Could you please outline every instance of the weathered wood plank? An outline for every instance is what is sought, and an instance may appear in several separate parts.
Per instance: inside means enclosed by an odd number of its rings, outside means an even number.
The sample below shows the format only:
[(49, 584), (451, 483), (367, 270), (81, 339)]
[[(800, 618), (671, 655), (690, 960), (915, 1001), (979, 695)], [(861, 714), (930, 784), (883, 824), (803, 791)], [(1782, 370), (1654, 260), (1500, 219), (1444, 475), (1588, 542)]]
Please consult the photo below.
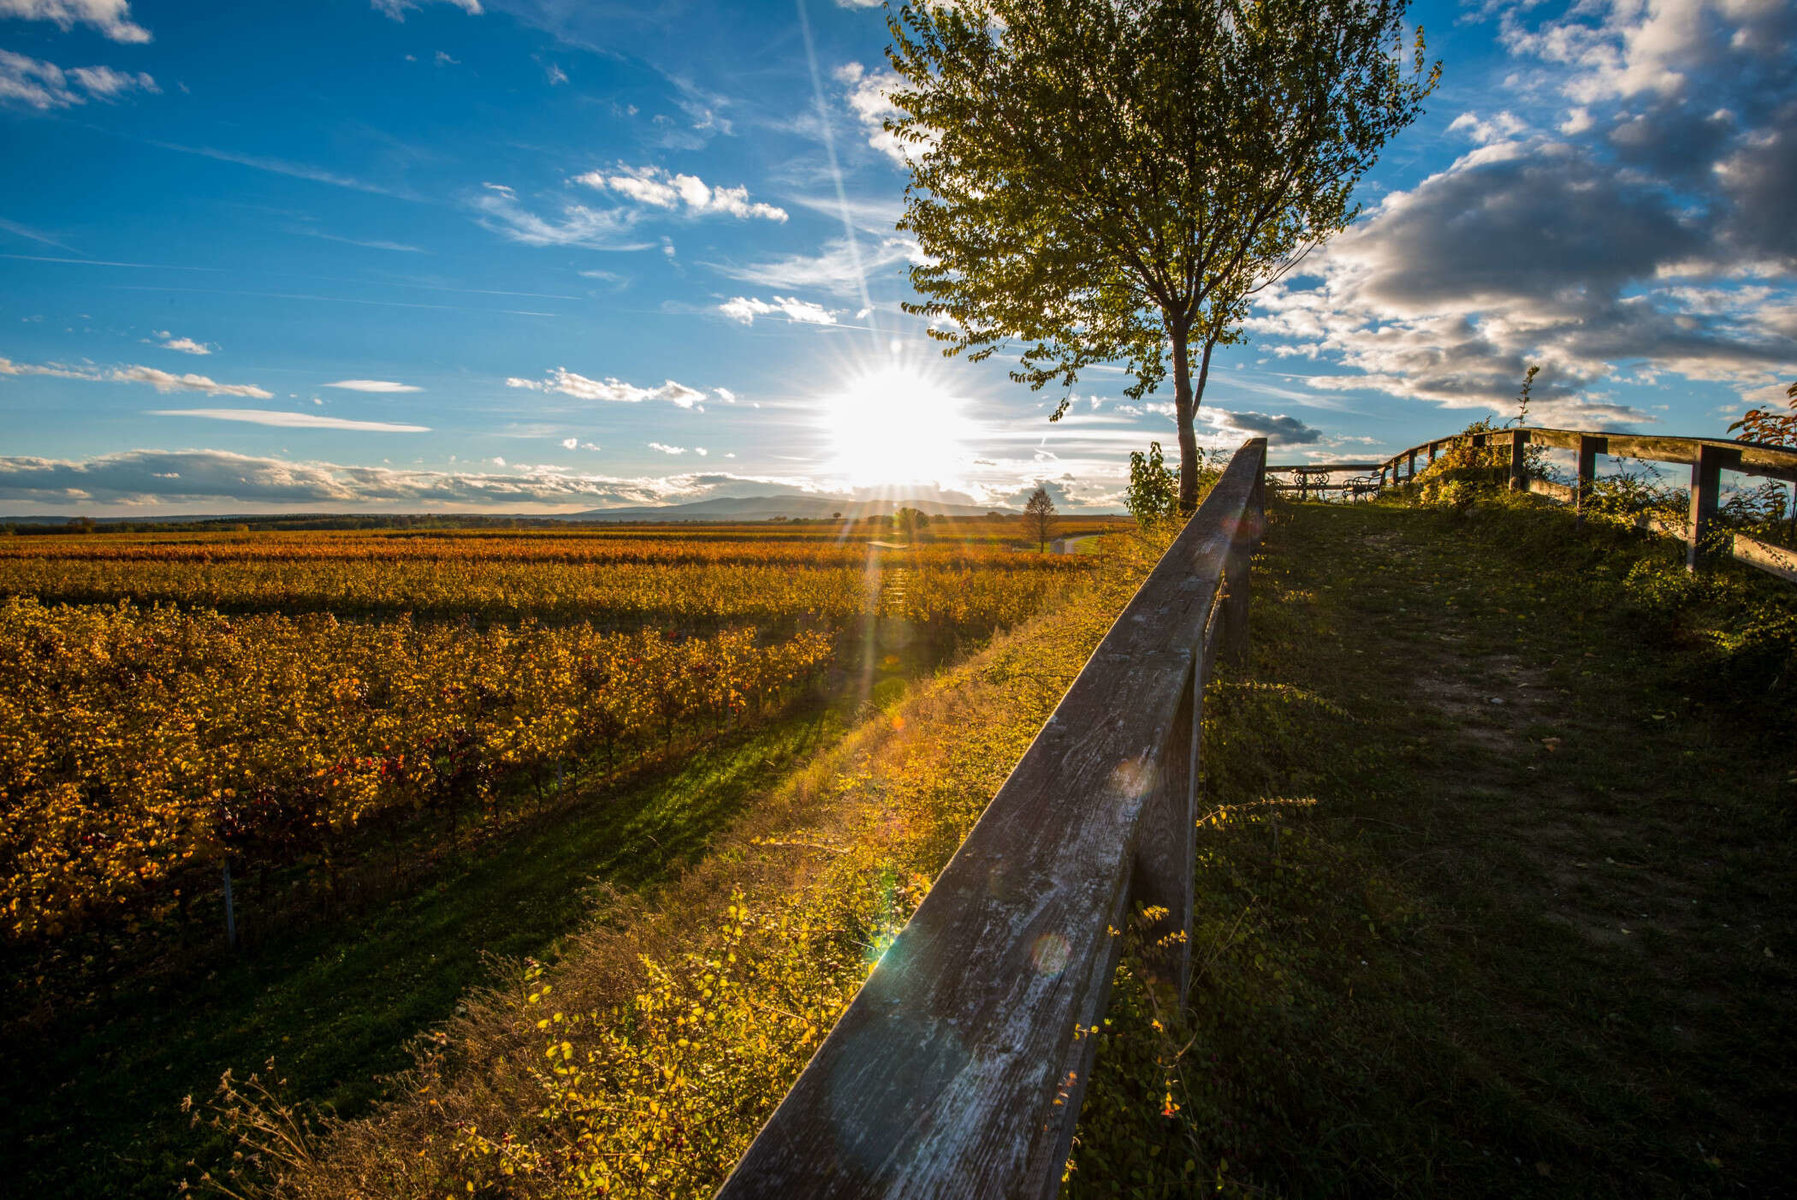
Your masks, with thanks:
[[(1249, 441), (1116, 622), (963, 844), (722, 1188), (719, 1197), (1053, 1196), (1058, 1184), (1096, 1041), (1079, 1033), (1101, 1017), (1134, 887), (1150, 898), (1168, 891), (1163, 864), (1178, 856), (1190, 887), (1190, 842), (1166, 830), (1174, 822), (1190, 837), (1198, 683), (1213, 617), (1229, 624), (1228, 606), (1217, 603), (1226, 574), (1245, 580), (1246, 549), (1259, 539), (1265, 440)], [(1189, 955), (1190, 899), (1168, 922), (1184, 920)], [(1146, 837), (1176, 844), (1146, 846)]]
[(1737, 560), (1792, 582), (1797, 582), (1797, 552), (1737, 533), (1732, 538), (1732, 556)]
[(1542, 495), (1561, 503), (1572, 504), (1578, 500), (1578, 492), (1574, 487), (1558, 483), (1554, 481), (1530, 477), (1527, 481), (1527, 490), (1532, 493)]

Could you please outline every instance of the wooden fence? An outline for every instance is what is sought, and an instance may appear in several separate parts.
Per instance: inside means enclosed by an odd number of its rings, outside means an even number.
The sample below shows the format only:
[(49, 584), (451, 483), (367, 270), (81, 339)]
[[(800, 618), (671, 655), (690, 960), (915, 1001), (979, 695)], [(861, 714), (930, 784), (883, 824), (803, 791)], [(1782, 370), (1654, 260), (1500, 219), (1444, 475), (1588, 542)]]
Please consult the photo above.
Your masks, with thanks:
[[(1455, 435), (1419, 444), (1376, 464), (1378, 488), (1405, 484), (1417, 476), (1419, 459), (1431, 464), (1443, 449), (1456, 444), (1509, 449), (1508, 469), (1510, 485), (1580, 509), (1595, 477), (1596, 457), (1604, 454), (1691, 467), (1689, 512), (1683, 521), (1666, 521), (1646, 515), (1638, 520), (1640, 526), (1681, 538), (1687, 546), (1687, 565), (1694, 569), (1706, 553), (1729, 553), (1737, 560), (1797, 582), (1797, 553), (1738, 533), (1728, 534), (1714, 528), (1719, 501), (1721, 471), (1725, 470), (1797, 484), (1797, 451), (1759, 444), (1700, 438), (1655, 436), (1524, 427), (1483, 433)], [(1526, 455), (1531, 445), (1568, 449), (1576, 454), (1575, 481), (1571, 486), (1529, 476)]]
[(1189, 977), (1200, 712), (1205, 680), (1219, 648), (1240, 655), (1246, 648), (1250, 558), (1264, 527), (1266, 441), (1254, 438), (1238, 451), (1209, 495), (1116, 621), (967, 838), (718, 1193), (720, 1200), (800, 1197), (1051, 1197), (1059, 1188), (1122, 941), (1132, 908), (1166, 910), (1148, 936), (1160, 950), (1151, 967), (1183, 994)]

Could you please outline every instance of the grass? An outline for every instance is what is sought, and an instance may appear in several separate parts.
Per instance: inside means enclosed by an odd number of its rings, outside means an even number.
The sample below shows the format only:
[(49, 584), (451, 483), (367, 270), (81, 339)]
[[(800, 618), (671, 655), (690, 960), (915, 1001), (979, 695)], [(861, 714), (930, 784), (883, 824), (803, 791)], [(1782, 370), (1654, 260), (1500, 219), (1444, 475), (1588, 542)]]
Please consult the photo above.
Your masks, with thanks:
[(589, 918), (597, 889), (646, 887), (692, 860), (753, 793), (841, 735), (842, 713), (822, 706), (703, 746), (675, 764), (547, 815), (494, 844), (448, 854), (421, 887), (402, 899), (345, 920), (313, 926), (229, 960), (214, 960), (198, 978), (145, 977), (121, 987), (109, 1004), (61, 1012), (36, 1036), (10, 1033), (0, 1064), (0, 1104), (9, 1116), (1, 1176), (18, 1195), (167, 1197), (191, 1157), (216, 1153), (212, 1131), (193, 1128), (178, 1110), (183, 1095), (207, 1096), (226, 1067), (243, 1072), (276, 1053), (292, 1095), (353, 1115), (383, 1094), (383, 1077), (409, 1064), (408, 1039), (453, 1015), (467, 989), (491, 980), (497, 960), (555, 956), (559, 940)]
[(610, 907), (569, 937), (567, 951), (542, 972), (473, 992), (394, 1085), (391, 1099), (356, 1121), (324, 1121), (317, 1136), (276, 1144), (301, 1115), (282, 1090), (265, 1095), (254, 1085), (214, 1098), (212, 1110), (257, 1161), (211, 1164), (238, 1193), (289, 1200), (333, 1200), (348, 1193), (399, 1196), (593, 1194), (651, 1197), (711, 1194), (778, 1100), (1013, 765), (1149, 565), (1126, 545), (1057, 606), (896, 696), (875, 685), (865, 720), (754, 800), (693, 868)]
[(1251, 668), (1209, 696), (1192, 995), (1187, 1016), (1176, 1015), (1124, 969), (1084, 1112), (1069, 1189), (1073, 1196), (1178, 1196), (1198, 1189), (1251, 1196), (1699, 1196), (1788, 1194), (1797, 1160), (1790, 1134), (1797, 1050), (1788, 1015), (1797, 945), (1789, 679), (1688, 602), (1668, 549), (1589, 529), (1537, 504), (1484, 505), (1463, 516), (1387, 504), (1279, 506), (1256, 570)]

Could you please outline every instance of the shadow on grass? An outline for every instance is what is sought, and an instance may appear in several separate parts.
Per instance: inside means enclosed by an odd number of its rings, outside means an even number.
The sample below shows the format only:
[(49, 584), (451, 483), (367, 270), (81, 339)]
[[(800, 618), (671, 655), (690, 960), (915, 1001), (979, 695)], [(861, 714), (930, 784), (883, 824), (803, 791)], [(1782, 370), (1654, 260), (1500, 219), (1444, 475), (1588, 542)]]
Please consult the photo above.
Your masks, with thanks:
[[(1491, 1196), (1788, 1196), (1797, 1166), (1790, 1133), (1797, 1051), (1789, 1019), (1797, 920), (1790, 712), (1714, 677), (1711, 650), (1650, 621), (1621, 583), (1655, 547), (1573, 528), (1569, 518), (1495, 512), (1472, 524), (1393, 505), (1281, 506), (1255, 574), (1253, 666), (1209, 694), (1191, 1010), (1182, 1016), (1124, 970), (1082, 1120), (1072, 1195)], [(1707, 689), (1693, 688), (1695, 663), (1713, 674)]]
[(291, 1094), (353, 1113), (380, 1096), (381, 1077), (409, 1064), (406, 1040), (452, 1013), (464, 990), (491, 979), (495, 959), (554, 956), (558, 939), (575, 929), (588, 913), (595, 883), (626, 889), (647, 887), (695, 857), (750, 797), (841, 734), (841, 714), (821, 706), (703, 745), (682, 760), (533, 820), (495, 843), (451, 854), (409, 895), (337, 922), (314, 924), (184, 979), (154, 978), (123, 985), (109, 1003), (56, 1015), (41, 1036), (10, 1041), (0, 1059), (0, 1104), (7, 1127), (0, 1176), (14, 1196), (166, 1197), (211, 1134), (180, 1116), (181, 1098), (206, 1096), (227, 1066), (243, 1073), (275, 1053)]

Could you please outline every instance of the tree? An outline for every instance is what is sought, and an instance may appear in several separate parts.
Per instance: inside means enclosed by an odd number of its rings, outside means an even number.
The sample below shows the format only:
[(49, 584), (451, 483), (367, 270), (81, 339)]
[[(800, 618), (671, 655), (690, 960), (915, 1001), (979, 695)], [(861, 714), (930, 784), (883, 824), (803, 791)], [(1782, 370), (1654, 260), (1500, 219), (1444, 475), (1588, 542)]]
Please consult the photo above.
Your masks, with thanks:
[(901, 540), (908, 542), (914, 542), (921, 539), (930, 522), (928, 515), (913, 507), (900, 507), (892, 516), (894, 530)]
[[(904, 83), (890, 95), (900, 114), (886, 125), (908, 150), (913, 174), (900, 227), (915, 234), (925, 257), (910, 278), (927, 300), (904, 307), (939, 321), (930, 333), (976, 362), (1017, 341), (1022, 347), (1013, 379), (1039, 389), (1058, 379), (1068, 390), (1091, 364), (1123, 359), (1135, 377), (1127, 395), (1139, 400), (1172, 373), (1180, 452), (1180, 508), (1196, 507), (1199, 464), (1194, 422), (1215, 345), (1236, 340), (1250, 298), (1354, 217), (1350, 193), (1390, 137), (1416, 117), (1440, 70), (1426, 67), (1420, 28), (1406, 70), (1404, 0), (960, 0), (952, 5), (922, 0), (889, 14), (890, 60)], [(1194, 388), (1192, 346), (1201, 354)]]
[(1039, 549), (1044, 551), (1052, 535), (1055, 516), (1055, 507), (1045, 488), (1039, 485), (1027, 499), (1024, 511), (1026, 527), (1039, 543)]
[(1137, 522), (1139, 528), (1148, 529), (1175, 516), (1178, 510), (1178, 479), (1174, 472), (1165, 466), (1160, 442), (1152, 442), (1146, 455), (1137, 450), (1130, 453), (1130, 479), (1125, 495), (1126, 506)]
[(1737, 440), (1771, 445), (1797, 448), (1797, 382), (1793, 382), (1786, 392), (1792, 411), (1788, 413), (1779, 413), (1773, 410), (1754, 408), (1728, 427), (1730, 432), (1741, 430)]

